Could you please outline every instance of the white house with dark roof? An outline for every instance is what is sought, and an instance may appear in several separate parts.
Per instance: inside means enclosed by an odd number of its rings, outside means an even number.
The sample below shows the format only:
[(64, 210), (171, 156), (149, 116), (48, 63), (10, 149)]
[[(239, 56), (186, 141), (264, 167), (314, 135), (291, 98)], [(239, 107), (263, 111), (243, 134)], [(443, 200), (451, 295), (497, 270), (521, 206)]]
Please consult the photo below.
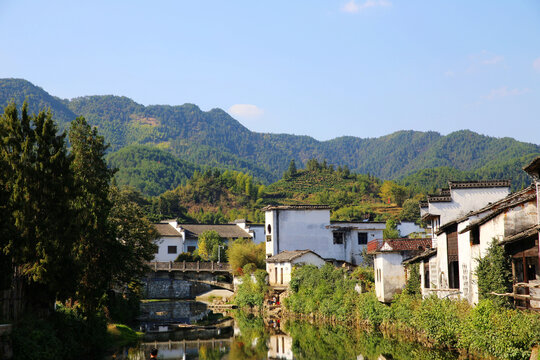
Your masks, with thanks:
[(318, 254), (324, 259), (348, 262), (354, 264), (360, 264), (362, 260), (362, 251), (366, 248), (368, 241), (382, 238), (385, 222), (330, 222), (330, 207), (322, 205), (291, 205), (289, 206), (268, 206), (264, 208), (265, 214), (266, 254), (268, 258), (278, 254), (285, 250), (290, 251), (304, 249), (308, 249)]
[(423, 289), (427, 292), (434, 292), (443, 297), (451, 295), (460, 295), (460, 271), (470, 273), (470, 268), (460, 270), (459, 251), (457, 233), (457, 220), (472, 212), (480, 209), (491, 203), (495, 203), (510, 194), (510, 180), (489, 180), (487, 181), (476, 181), (458, 182), (450, 181), (448, 188), (435, 195), (428, 195), (427, 203), (421, 203), (420, 208), (422, 219), (431, 223), (432, 237), (432, 247), (438, 250), (428, 259), (423, 259), (420, 265), (424, 273), (431, 278), (423, 283), (429, 285), (429, 290)]
[(268, 280), (270, 285), (280, 287), (280, 286), (287, 287), (291, 279), (292, 270), (294, 266), (311, 264), (319, 267), (323, 266), (325, 264), (325, 260), (313, 251), (309, 250), (299, 250), (289, 251), (285, 250), (276, 255), (273, 256), (266, 259), (266, 270), (268, 273)]
[(232, 240), (240, 238), (249, 238), (259, 242), (264, 241), (263, 224), (253, 224), (244, 220), (239, 220), (232, 224), (180, 224), (173, 220), (165, 220), (160, 223), (154, 225), (160, 235), (156, 242), (158, 246), (158, 251), (155, 256), (154, 261), (174, 261), (181, 252), (192, 253), (198, 248), (198, 238), (203, 232), (212, 230), (217, 232), (221, 238)]
[(377, 297), (379, 301), (387, 303), (392, 301), (394, 295), (400, 292), (406, 286), (407, 275), (403, 262), (420, 254), (431, 248), (431, 238), (416, 239), (403, 238), (399, 239), (376, 240), (368, 242), (368, 254), (373, 255), (374, 259), (375, 291)]

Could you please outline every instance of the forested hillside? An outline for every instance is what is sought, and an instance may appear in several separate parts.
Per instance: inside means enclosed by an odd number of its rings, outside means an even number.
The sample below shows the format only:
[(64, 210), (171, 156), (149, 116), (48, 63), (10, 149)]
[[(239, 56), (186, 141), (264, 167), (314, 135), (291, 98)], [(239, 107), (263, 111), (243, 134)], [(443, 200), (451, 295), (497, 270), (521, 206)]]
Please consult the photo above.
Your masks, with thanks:
[(443, 136), (436, 132), (401, 131), (378, 138), (363, 139), (350, 136), (324, 141), (318, 141), (308, 136), (256, 133), (249, 130), (222, 110), (201, 111), (196, 105), (186, 104), (179, 106), (159, 105), (143, 106), (126, 97), (112, 96), (88, 96), (67, 100), (61, 100), (50, 95), (42, 89), (24, 80), (14, 79), (0, 79), (0, 107), (13, 99), (20, 105), (27, 97), (31, 102), (31, 111), (49, 105), (62, 128), (77, 115), (85, 116), (90, 124), (97, 126), (100, 132), (111, 145), (110, 152), (117, 151), (128, 145), (154, 146), (179, 158), (202, 167), (215, 167), (249, 173), (267, 183), (279, 180), (293, 158), (299, 167), (305, 166), (310, 159), (326, 160), (337, 166), (348, 166), (351, 171), (375, 176), (384, 179), (400, 179), (407, 184), (419, 175), (429, 182), (428, 187), (435, 187), (442, 182), (439, 176), (426, 177), (422, 170), (434, 168), (450, 168), (455, 170), (434, 170), (432, 174), (451, 171), (458, 176), (466, 178), (506, 178), (514, 180), (514, 186), (519, 187), (528, 181), (520, 168), (529, 160), (540, 153), (540, 146), (521, 142), (508, 138), (495, 138), (477, 134), (470, 131), (459, 131)]

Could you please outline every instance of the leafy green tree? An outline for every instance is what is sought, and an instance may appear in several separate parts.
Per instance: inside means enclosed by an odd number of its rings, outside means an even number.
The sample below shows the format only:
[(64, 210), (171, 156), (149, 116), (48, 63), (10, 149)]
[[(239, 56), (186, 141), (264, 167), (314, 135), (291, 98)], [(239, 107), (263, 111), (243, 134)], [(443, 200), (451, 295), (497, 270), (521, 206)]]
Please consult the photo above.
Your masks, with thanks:
[(402, 210), (400, 211), (399, 218), (403, 221), (412, 221), (418, 224), (420, 222), (420, 218), (419, 201), (414, 198), (412, 199), (407, 199), (403, 204)]
[(512, 282), (511, 264), (510, 259), (505, 253), (504, 248), (498, 244), (497, 238), (494, 238), (488, 248), (485, 256), (477, 259), (477, 267), (475, 271), (477, 277), (480, 299), (490, 299), (499, 304), (509, 304), (509, 298), (493, 295), (490, 292), (501, 293), (505, 293), (511, 290)]
[(386, 239), (394, 239), (399, 238), (399, 232), (397, 228), (396, 222), (392, 219), (388, 219), (386, 222), (386, 227), (383, 231), (383, 238)]
[(15, 278), (13, 282), (25, 288), (24, 298), (29, 304), (29, 308), (39, 311), (52, 308), (56, 297), (62, 298), (68, 296), (74, 282), (72, 263), (70, 253), (74, 238), (71, 226), (72, 214), (69, 201), (72, 182), (69, 170), (70, 161), (65, 144), (65, 135), (58, 132), (50, 112), (43, 111), (36, 115), (29, 115), (27, 102), (23, 106), (20, 118), (15, 103), (9, 103), (0, 119), (0, 165), (4, 171), (0, 175), (1, 195), (4, 201), (0, 207), (5, 216), (6, 228), (2, 227), (1, 253), (13, 266)]
[(159, 236), (154, 227), (145, 216), (141, 208), (134, 202), (129, 199), (129, 192), (119, 191), (116, 187), (112, 187), (109, 196), (110, 200), (113, 205), (109, 214), (108, 220), (111, 226), (116, 240), (120, 246), (115, 254), (115, 270), (113, 274), (113, 282), (117, 285), (129, 284), (140, 279), (148, 270), (146, 263), (152, 260), (157, 250), (157, 246), (152, 242)]
[(408, 295), (419, 296), (421, 295), (421, 277), (418, 263), (413, 264), (406, 265), (407, 275), (407, 281), (403, 293)]
[(208, 230), (210, 231), (205, 231), (199, 235), (198, 242), (198, 253), (201, 258), (205, 261), (214, 261), (218, 260), (218, 250), (221, 258), (220, 260), (224, 259), (226, 255), (226, 251), (220, 250), (219, 251), (218, 246), (224, 246), (224, 241), (215, 230)]
[(227, 250), (227, 257), (233, 271), (237, 275), (241, 274), (241, 269), (247, 264), (253, 264), (256, 268), (263, 269), (265, 268), (265, 243), (256, 244), (250, 239), (237, 239), (231, 243)]

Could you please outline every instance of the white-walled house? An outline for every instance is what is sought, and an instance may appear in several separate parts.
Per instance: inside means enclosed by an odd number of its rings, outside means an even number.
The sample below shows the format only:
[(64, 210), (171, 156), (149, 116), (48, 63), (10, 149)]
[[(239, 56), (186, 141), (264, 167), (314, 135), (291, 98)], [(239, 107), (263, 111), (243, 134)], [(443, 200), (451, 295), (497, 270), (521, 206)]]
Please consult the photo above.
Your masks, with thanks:
[(311, 264), (318, 267), (322, 266), (327, 262), (317, 254), (310, 250), (299, 250), (289, 251), (285, 250), (276, 255), (266, 259), (266, 270), (268, 274), (268, 279), (270, 286), (287, 287), (291, 279), (292, 271), (294, 266)]
[[(504, 247), (506, 254), (511, 257), (514, 284), (524, 283), (528, 286), (518, 286), (516, 292), (523, 295), (532, 295), (533, 299), (516, 301), (516, 306), (525, 307), (540, 308), (540, 301), (534, 300), (534, 298), (540, 299), (540, 286), (540, 279), (539, 258), (539, 240), (540, 219), (538, 213), (538, 190), (535, 184), (497, 200), (484, 204), (478, 202), (479, 207), (441, 225), (434, 231), (437, 238), (437, 247), (436, 252), (427, 253), (412, 260), (419, 262), (422, 275), (422, 291), (425, 296), (434, 293), (442, 297), (462, 298), (474, 304), (480, 299), (475, 273), (477, 265), (476, 259), (484, 256), (493, 239), (497, 240), (499, 245)], [(427, 204), (421, 204), (421, 212), (425, 218), (431, 217), (432, 223), (436, 224), (432, 215), (430, 197)], [(540, 157), (525, 168), (534, 178), (534, 171), (540, 169)]]
[(159, 223), (154, 225), (160, 237), (154, 242), (158, 246), (158, 250), (154, 257), (153, 261), (164, 262), (174, 261), (177, 258), (178, 254), (182, 252), (183, 247), (183, 243), (182, 236), (176, 229), (176, 228), (168, 223)]
[(407, 278), (405, 267), (403, 264), (404, 261), (422, 253), (431, 247), (431, 238), (417, 239), (400, 239), (377, 240), (371, 241), (368, 245), (368, 253), (374, 256), (375, 293), (379, 301), (387, 303), (392, 301), (393, 296), (405, 287)]
[(432, 247), (438, 250), (429, 257), (420, 260), (421, 272), (430, 277), (424, 280), (422, 284), (430, 286), (422, 288), (425, 294), (434, 292), (443, 297), (460, 294), (460, 272), (467, 275), (467, 280), (471, 270), (469, 266), (460, 269), (458, 238), (458, 227), (457, 220), (492, 203), (496, 202), (506, 197), (510, 191), (510, 182), (506, 180), (492, 180), (486, 181), (449, 182), (449, 188), (442, 190), (438, 195), (429, 195), (427, 203), (420, 203), (420, 210), (422, 219), (431, 223), (432, 237)]
[(154, 261), (163, 262), (174, 261), (180, 253), (193, 253), (198, 247), (198, 238), (203, 232), (212, 230), (217, 232), (221, 238), (232, 240), (240, 238), (249, 238), (254, 240), (258, 237), (257, 241), (260, 243), (264, 240), (264, 227), (261, 223), (253, 225), (245, 220), (241, 220), (237, 223), (229, 224), (179, 224), (174, 220), (166, 220), (154, 225), (160, 236), (155, 242), (158, 247), (158, 251), (155, 256)]
[(362, 251), (366, 248), (369, 241), (374, 239), (381, 238), (385, 226), (385, 222), (344, 222), (330, 221), (330, 207), (321, 205), (292, 205), (290, 206), (268, 206), (264, 208), (265, 214), (266, 251), (267, 258), (273, 256), (285, 250), (292, 251), (292, 250), (309, 249), (318, 254), (324, 259), (342, 261), (360, 265), (362, 261)]

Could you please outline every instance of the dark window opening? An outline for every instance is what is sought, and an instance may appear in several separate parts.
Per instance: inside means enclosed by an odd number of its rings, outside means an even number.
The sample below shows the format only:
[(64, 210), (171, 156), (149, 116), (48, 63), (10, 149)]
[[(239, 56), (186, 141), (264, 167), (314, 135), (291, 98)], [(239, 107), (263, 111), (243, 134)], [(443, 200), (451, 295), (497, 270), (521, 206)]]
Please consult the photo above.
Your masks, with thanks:
[(168, 246), (168, 254), (176, 254), (177, 252), (177, 246)]
[(270, 234), (271, 234), (271, 230), (272, 228), (270, 224), (268, 224), (267, 227), (267, 233)]
[(189, 246), (188, 245), (187, 250), (189, 253), (193, 253), (196, 249), (196, 246)]
[(344, 233), (342, 232), (334, 232), (333, 235), (333, 243), (336, 244), (343, 244), (344, 240)]
[(430, 278), (429, 267), (429, 263), (424, 263), (424, 288), (428, 289), (429, 287), (430, 289)]
[(358, 245), (367, 245), (368, 239), (368, 233), (363, 232), (359, 232), (358, 235)]
[(480, 244), (480, 238), (479, 229), (480, 228), (476, 227), (475, 228), (471, 230), (470, 237), (470, 241), (472, 245), (476, 245)]
[(449, 288), (454, 289), (459, 289), (459, 262), (457, 261), (451, 261), (449, 264)]
[(266, 241), (269, 242), (272, 240), (271, 235), (266, 235)]

